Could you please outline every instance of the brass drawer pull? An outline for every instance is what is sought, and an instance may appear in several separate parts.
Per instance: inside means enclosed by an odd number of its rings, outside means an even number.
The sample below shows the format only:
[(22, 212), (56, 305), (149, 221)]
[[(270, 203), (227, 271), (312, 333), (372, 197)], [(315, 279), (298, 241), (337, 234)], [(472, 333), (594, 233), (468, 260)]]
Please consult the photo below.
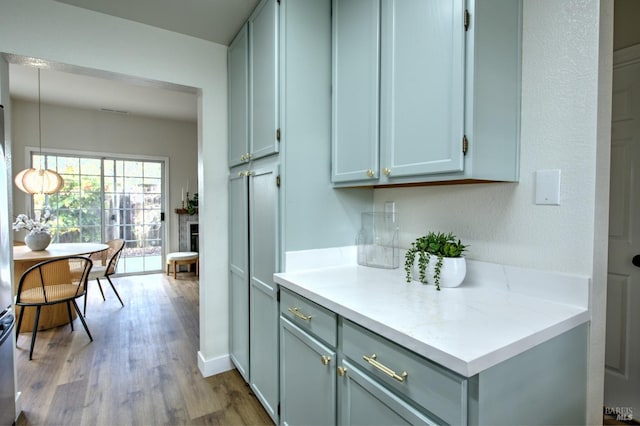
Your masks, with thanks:
[(400, 382), (404, 382), (408, 376), (408, 372), (404, 371), (400, 374), (398, 374), (389, 368), (385, 366), (376, 360), (377, 356), (375, 353), (370, 356), (363, 355), (363, 359), (371, 365), (376, 368), (383, 372), (389, 376)]
[(301, 313), (298, 308), (294, 308), (290, 307), (289, 306), (288, 311), (298, 318), (303, 320), (306, 321), (310, 321), (312, 318), (311, 314), (307, 316)]
[(340, 366), (338, 367), (337, 368), (337, 375), (341, 377), (345, 376), (347, 373), (347, 368)]
[(322, 355), (321, 358), (321, 364), (325, 366), (329, 364), (331, 360), (331, 357), (326, 355)]

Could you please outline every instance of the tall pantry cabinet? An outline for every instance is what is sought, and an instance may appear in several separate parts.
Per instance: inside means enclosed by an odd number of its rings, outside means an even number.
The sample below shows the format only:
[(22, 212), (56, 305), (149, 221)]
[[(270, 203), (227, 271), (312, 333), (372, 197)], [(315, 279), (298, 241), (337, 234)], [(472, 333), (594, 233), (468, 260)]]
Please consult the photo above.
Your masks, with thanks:
[(231, 359), (272, 418), (277, 422), (279, 397), (278, 376), (278, 317), (277, 286), (272, 282), (273, 273), (279, 269), (278, 228), (278, 186), (279, 182), (277, 148), (278, 105), (277, 57), (278, 35), (278, 8), (275, 0), (268, 0), (260, 3), (229, 47), (228, 54), (229, 98), (229, 164), (230, 168), (229, 187), (229, 294), (230, 311), (229, 342)]
[(228, 54), (229, 102), (229, 311), (229, 346), (231, 360), (250, 386), (274, 421), (278, 425), (281, 386), (279, 381), (278, 288), (272, 280), (273, 273), (286, 270), (286, 252), (292, 251), (353, 245), (360, 225), (360, 212), (371, 210), (373, 195), (371, 189), (334, 189), (330, 183), (331, 75), (331, 0), (262, 0), (230, 46)]

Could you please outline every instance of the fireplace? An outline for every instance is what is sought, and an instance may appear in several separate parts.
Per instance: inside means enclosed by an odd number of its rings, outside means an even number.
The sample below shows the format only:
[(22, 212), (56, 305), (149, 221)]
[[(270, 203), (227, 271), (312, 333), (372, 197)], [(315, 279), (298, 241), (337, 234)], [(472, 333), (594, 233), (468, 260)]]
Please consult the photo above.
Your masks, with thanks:
[(198, 241), (199, 233), (199, 227), (198, 222), (190, 222), (189, 224), (188, 222), (188, 227), (190, 247), (190, 251), (194, 252), (198, 252), (199, 250), (199, 239)]
[(179, 217), (179, 235), (178, 233), (179, 241), (179, 251), (184, 252), (190, 251), (195, 252), (199, 252), (198, 233), (199, 226), (198, 223), (198, 214), (193, 215), (181, 214)]

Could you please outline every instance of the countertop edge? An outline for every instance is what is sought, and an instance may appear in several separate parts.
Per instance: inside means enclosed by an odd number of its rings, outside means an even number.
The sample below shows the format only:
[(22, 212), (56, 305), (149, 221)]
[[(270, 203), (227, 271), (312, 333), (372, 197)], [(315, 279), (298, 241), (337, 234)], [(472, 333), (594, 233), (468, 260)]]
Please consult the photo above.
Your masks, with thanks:
[(579, 312), (511, 343), (473, 359), (466, 360), (434, 347), (423, 341), (415, 339), (399, 330), (390, 327), (381, 322), (346, 307), (322, 295), (295, 283), (276, 273), (273, 280), (278, 284), (332, 311), (341, 316), (366, 328), (420, 355), (440, 364), (465, 377), (471, 377), (504, 361), (520, 354), (565, 332), (590, 320), (590, 315), (588, 309)]

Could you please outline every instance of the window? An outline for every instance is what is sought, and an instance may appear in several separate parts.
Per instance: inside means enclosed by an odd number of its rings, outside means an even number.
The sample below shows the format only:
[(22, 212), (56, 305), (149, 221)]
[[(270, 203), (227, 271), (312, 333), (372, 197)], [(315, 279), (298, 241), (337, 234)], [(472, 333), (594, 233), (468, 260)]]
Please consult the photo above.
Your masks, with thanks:
[[(132, 273), (162, 270), (163, 229), (162, 225), (164, 161), (158, 161), (111, 158), (96, 158), (66, 155), (45, 154), (43, 160), (47, 168), (57, 171), (65, 180), (63, 189), (58, 193), (51, 195), (33, 195), (34, 212), (39, 213), (45, 205), (50, 205), (54, 218), (51, 222), (52, 242), (95, 242), (121, 238), (125, 240), (125, 246), (119, 267), (119, 272)], [(36, 154), (31, 156), (33, 164), (40, 164), (40, 156)]]

